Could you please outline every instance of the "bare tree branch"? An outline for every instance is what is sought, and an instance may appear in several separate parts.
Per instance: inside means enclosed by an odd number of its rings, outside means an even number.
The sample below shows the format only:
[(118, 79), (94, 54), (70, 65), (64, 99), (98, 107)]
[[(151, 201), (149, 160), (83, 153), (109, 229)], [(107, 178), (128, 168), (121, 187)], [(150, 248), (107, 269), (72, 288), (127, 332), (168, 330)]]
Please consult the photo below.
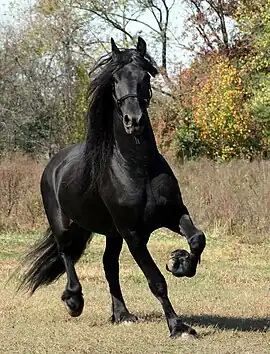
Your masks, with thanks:
[[(153, 31), (154, 32), (158, 34), (160, 34), (160, 32), (158, 31), (153, 27), (147, 23), (143, 21), (136, 19), (138, 18), (133, 18), (125, 16), (125, 19), (129, 21), (139, 23), (147, 27)], [(112, 16), (121, 17), (123, 17), (119, 14), (115, 13), (111, 13)]]

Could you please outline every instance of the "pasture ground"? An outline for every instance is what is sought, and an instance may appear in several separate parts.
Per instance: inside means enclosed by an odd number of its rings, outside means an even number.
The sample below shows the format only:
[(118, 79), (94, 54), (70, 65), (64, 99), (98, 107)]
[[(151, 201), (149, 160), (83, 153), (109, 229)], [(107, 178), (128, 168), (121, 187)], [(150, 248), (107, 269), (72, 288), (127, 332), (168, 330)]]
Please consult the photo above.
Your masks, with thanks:
[(14, 290), (15, 279), (6, 284), (10, 275), (16, 268), (20, 257), (26, 249), (40, 235), (36, 234), (26, 234), (5, 233), (0, 236), (0, 354), (83, 353), (94, 354), (98, 353), (131, 354), (195, 353), (227, 354), (232, 353), (259, 354), (270, 353), (270, 334), (269, 327), (270, 305), (269, 291), (270, 279), (270, 245), (268, 241), (258, 244), (244, 244), (220, 235), (217, 231), (207, 236), (208, 243), (196, 276), (191, 279), (177, 279), (165, 271), (165, 264), (171, 251), (178, 248), (187, 248), (187, 243), (176, 235), (162, 229), (152, 235), (148, 247), (167, 280), (171, 300), (177, 312), (182, 315), (186, 323), (192, 325), (200, 333), (200, 340), (169, 339), (167, 326), (160, 305), (150, 292), (144, 277), (125, 247), (121, 256), (121, 282), (123, 291), (129, 310), (141, 318), (139, 323), (127, 325), (113, 325), (109, 323), (110, 309), (110, 299), (102, 267), (102, 255), (104, 247), (104, 237), (96, 235), (77, 267), (82, 284), (85, 297), (85, 310), (79, 318), (70, 318), (60, 300), (65, 282), (64, 277), (51, 286), (41, 289), (31, 298), (23, 294), (16, 294)]

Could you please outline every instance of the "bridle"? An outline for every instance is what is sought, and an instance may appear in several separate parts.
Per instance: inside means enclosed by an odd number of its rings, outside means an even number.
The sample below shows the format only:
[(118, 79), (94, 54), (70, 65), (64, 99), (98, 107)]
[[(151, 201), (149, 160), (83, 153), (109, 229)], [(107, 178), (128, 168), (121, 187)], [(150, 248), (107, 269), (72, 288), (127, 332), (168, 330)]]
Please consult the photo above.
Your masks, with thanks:
[(118, 99), (116, 97), (114, 89), (113, 92), (113, 97), (117, 105), (118, 110), (122, 117), (122, 115), (121, 106), (124, 101), (128, 98), (136, 98), (139, 100), (137, 101), (142, 101), (146, 104), (146, 108), (148, 108), (150, 103), (150, 101), (152, 97), (152, 90), (150, 85), (149, 88), (149, 95), (147, 98), (140, 96), (136, 94), (129, 94), (125, 95)]
[(140, 101), (142, 101), (146, 103), (146, 107), (148, 108), (150, 103), (150, 101), (152, 97), (152, 91), (150, 86), (149, 89), (149, 96), (148, 98), (144, 98), (136, 94), (129, 94), (125, 95), (118, 99), (116, 97), (114, 92), (114, 98), (117, 104), (120, 105), (128, 98), (136, 98)]
[[(125, 95), (118, 99), (117, 99), (115, 95), (115, 91), (113, 89), (113, 96), (114, 100), (116, 103), (118, 111), (120, 115), (120, 119), (124, 118), (123, 117), (123, 114), (121, 108), (121, 104), (128, 98), (136, 98), (139, 100), (137, 101), (142, 101), (146, 104), (146, 108), (148, 108), (152, 97), (152, 90), (150, 85), (149, 87), (149, 94), (148, 98), (144, 98), (136, 94), (129, 94)], [(134, 137), (134, 138), (136, 145), (140, 145), (140, 138), (135, 136)]]

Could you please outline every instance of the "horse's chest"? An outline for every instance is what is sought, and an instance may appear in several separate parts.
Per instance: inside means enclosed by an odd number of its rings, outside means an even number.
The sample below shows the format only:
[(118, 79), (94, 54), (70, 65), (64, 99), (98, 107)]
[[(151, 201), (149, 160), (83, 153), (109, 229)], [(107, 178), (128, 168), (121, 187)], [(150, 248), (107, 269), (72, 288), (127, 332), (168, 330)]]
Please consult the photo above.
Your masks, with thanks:
[(117, 193), (117, 202), (119, 206), (126, 209), (135, 210), (138, 208), (142, 210), (147, 209), (149, 212), (154, 213), (162, 208), (165, 208), (169, 205), (174, 204), (179, 204), (180, 198), (180, 193), (177, 182), (169, 175), (163, 174), (151, 179), (145, 179), (144, 181), (140, 181), (140, 183), (131, 182), (127, 184), (122, 184), (120, 188), (117, 189), (121, 191)]
[(166, 226), (170, 224), (178, 219), (179, 208), (181, 204), (181, 196), (177, 181), (169, 175), (163, 174), (152, 179), (148, 184), (146, 189), (147, 195), (144, 217), (145, 217), (145, 222), (152, 224), (153, 229), (155, 227)]
[(146, 229), (151, 230), (171, 224), (171, 220), (175, 218), (176, 212), (179, 208), (180, 200), (180, 194), (177, 182), (173, 177), (167, 174), (160, 174), (152, 178), (130, 179), (123, 179), (115, 181), (107, 186), (103, 185), (102, 192), (102, 197), (110, 212), (114, 220), (120, 229), (140, 227), (144, 225)]

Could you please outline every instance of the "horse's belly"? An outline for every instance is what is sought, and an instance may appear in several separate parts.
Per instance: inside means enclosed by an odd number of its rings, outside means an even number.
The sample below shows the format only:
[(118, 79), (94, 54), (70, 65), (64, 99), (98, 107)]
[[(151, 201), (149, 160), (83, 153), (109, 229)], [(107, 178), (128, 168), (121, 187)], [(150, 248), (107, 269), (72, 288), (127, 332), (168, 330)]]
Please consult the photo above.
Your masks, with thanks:
[(79, 197), (75, 199), (76, 203), (72, 202), (73, 199), (68, 198), (68, 194), (66, 194), (64, 198), (61, 199), (61, 206), (64, 214), (76, 223), (82, 227), (93, 232), (104, 234), (106, 234), (112, 231), (114, 227), (111, 217), (106, 207), (101, 200), (94, 198), (89, 198), (85, 200)]
[(75, 215), (73, 212), (73, 218), (71, 219), (82, 227), (93, 232), (106, 235), (106, 234), (111, 233), (114, 229), (114, 225), (110, 216), (110, 215), (98, 213), (95, 213), (93, 209), (88, 209), (90, 210), (86, 210), (85, 214)]

